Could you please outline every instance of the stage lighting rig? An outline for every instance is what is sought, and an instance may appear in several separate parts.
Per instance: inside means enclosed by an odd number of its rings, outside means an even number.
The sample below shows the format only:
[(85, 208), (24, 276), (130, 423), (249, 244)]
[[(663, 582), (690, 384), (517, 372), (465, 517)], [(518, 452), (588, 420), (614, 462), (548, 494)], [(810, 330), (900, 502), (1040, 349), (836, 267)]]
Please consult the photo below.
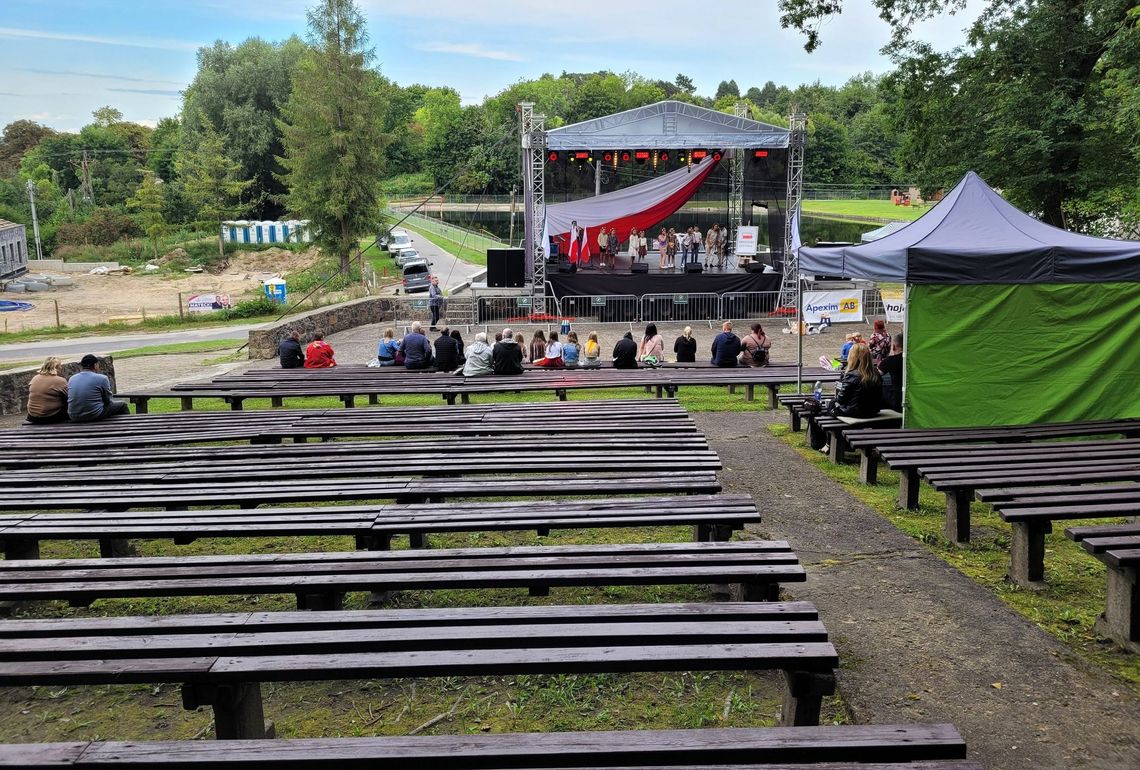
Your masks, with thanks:
[(754, 150), (753, 155), (753, 160), (757, 161), (768, 158), (768, 150)]
[(549, 151), (547, 158), (548, 163), (555, 163), (559, 161), (560, 157), (559, 153), (556, 151)]
[(637, 162), (643, 164), (647, 161), (651, 159), (651, 153), (646, 150), (639, 150), (634, 152), (634, 157)]
[(620, 159), (622, 163), (629, 163), (632, 159), (632, 153), (627, 150), (625, 151), (621, 151), (620, 155)]

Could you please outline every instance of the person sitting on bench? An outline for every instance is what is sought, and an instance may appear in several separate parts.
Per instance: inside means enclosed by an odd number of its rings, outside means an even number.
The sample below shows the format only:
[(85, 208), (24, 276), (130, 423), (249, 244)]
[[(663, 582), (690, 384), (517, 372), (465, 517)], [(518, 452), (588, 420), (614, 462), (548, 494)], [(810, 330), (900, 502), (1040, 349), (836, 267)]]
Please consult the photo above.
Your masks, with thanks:
[(897, 333), (893, 338), (890, 350), (890, 354), (883, 358), (878, 367), (883, 376), (882, 381), (883, 393), (882, 408), (898, 411), (902, 411), (903, 355), (903, 333)]
[[(880, 411), (882, 398), (882, 379), (878, 370), (874, 367), (868, 346), (863, 343), (857, 343), (849, 350), (847, 367), (836, 387), (836, 397), (828, 404), (827, 414), (839, 417), (866, 418), (875, 416)], [(818, 439), (814, 439), (822, 433), (816, 430), (813, 434), (813, 448), (824, 450), (828, 448)]]
[(441, 372), (452, 372), (459, 368), (460, 345), (451, 334), (448, 326), (445, 322), (440, 331), (440, 335), (434, 342), (435, 358), (435, 366)]
[(68, 421), (68, 381), (61, 376), (61, 359), (53, 356), (45, 359), (44, 363), (30, 382), (27, 403), (27, 422), (35, 424), (47, 424)]
[(558, 338), (558, 332), (552, 330), (549, 335), (549, 339), (544, 352), (544, 356), (533, 362), (535, 366), (547, 368), (564, 368), (563, 353), (563, 347)]
[(300, 344), (300, 333), (295, 330), (279, 344), (278, 352), (281, 368), (303, 368), (305, 361), (305, 357)]
[(487, 344), (487, 336), (485, 332), (478, 332), (475, 336), (475, 340), (466, 351), (466, 358), (463, 368), (455, 373), (468, 377), (488, 375), (493, 373), (493, 348)]
[(410, 370), (415, 370), (431, 368), (434, 364), (432, 344), (423, 333), (423, 325), (418, 321), (414, 321), (411, 326), (411, 331), (404, 337), (402, 349), (405, 357), (405, 369)]
[(327, 343), (323, 341), (323, 335), (319, 334), (313, 336), (313, 341), (307, 346), (305, 355), (304, 368), (332, 368), (337, 366), (333, 348)]
[(626, 332), (624, 336), (617, 342), (613, 350), (613, 367), (616, 369), (634, 369), (638, 368), (637, 360), (638, 348), (637, 343), (633, 340), (631, 332)]
[(520, 375), (524, 372), (522, 364), (523, 360), (523, 354), (521, 346), (516, 342), (511, 328), (505, 328), (502, 333), (502, 339), (493, 346), (492, 353), (492, 367), (495, 375)]
[(71, 422), (92, 422), (119, 415), (129, 414), (129, 408), (126, 402), (112, 400), (112, 392), (109, 378), (99, 372), (99, 360), (95, 355), (87, 354), (80, 360), (81, 370), (69, 379), (67, 409)]
[(722, 332), (715, 337), (712, 344), (712, 365), (719, 367), (737, 367), (737, 357), (742, 349), (740, 339), (732, 332), (732, 325), (731, 321), (725, 321), (722, 326)]

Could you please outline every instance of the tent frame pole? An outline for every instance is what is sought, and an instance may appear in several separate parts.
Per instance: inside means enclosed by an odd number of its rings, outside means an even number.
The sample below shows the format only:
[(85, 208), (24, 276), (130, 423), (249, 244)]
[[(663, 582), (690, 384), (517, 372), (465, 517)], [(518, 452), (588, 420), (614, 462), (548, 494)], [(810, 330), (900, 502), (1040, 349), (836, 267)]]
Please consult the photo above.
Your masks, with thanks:
[(798, 394), (803, 392), (803, 352), (804, 334), (806, 330), (803, 314), (803, 276), (797, 274), (797, 316), (796, 332), (798, 339), (797, 393)]

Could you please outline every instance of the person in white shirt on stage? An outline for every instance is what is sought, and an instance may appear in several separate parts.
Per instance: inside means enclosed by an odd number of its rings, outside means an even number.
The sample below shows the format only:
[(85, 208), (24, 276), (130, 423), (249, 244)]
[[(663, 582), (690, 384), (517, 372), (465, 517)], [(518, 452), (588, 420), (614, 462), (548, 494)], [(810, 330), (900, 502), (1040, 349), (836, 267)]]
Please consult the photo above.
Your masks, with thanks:
[(702, 240), (702, 234), (698, 226), (694, 226), (692, 229), (691, 244), (691, 259), (695, 264), (700, 260), (700, 256)]

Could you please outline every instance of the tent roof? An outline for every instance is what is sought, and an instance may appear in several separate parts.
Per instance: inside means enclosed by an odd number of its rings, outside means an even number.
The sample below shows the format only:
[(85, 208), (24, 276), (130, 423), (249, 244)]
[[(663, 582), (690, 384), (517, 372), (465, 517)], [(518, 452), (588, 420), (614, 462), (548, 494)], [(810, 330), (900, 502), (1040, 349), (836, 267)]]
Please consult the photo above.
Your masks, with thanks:
[(871, 243), (837, 248), (804, 247), (799, 250), (799, 272), (921, 284), (1097, 283), (1115, 281), (1140, 281), (1140, 242), (1097, 238), (1055, 228), (1025, 214), (1004, 199), (973, 172), (968, 172), (955, 188), (920, 219)]
[(905, 221), (892, 221), (880, 227), (862, 234), (861, 241), (865, 243), (880, 239), (907, 226), (911, 222)]
[(714, 148), (723, 149), (788, 148), (790, 133), (788, 129), (674, 100), (667, 100), (618, 113), (549, 130), (546, 135), (547, 147), (553, 150), (597, 150)]

